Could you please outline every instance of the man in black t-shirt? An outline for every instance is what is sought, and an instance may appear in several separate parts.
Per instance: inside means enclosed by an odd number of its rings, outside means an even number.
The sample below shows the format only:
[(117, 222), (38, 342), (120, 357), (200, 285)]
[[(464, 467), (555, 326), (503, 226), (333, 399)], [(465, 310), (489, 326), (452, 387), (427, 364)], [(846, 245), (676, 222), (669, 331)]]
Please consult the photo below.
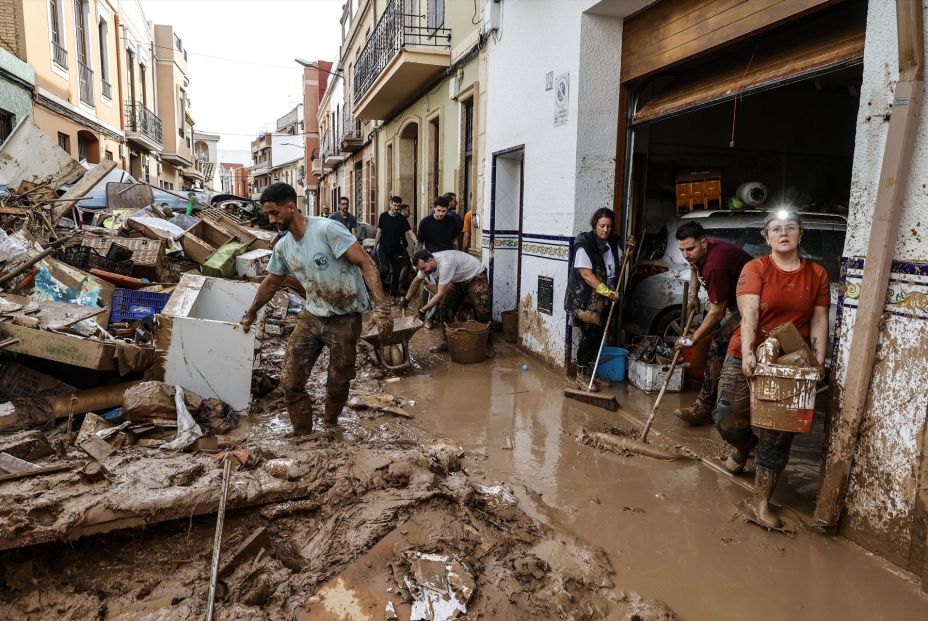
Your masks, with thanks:
[(390, 200), (388, 211), (381, 213), (379, 217), (375, 239), (375, 245), (381, 266), (382, 273), (389, 271), (391, 275), (390, 296), (395, 297), (399, 295), (400, 275), (404, 266), (409, 260), (403, 244), (406, 232), (409, 231), (415, 244), (416, 236), (412, 233), (408, 220), (397, 212), (403, 200), (397, 196), (393, 196)]
[(462, 229), (459, 220), (449, 216), (449, 202), (447, 196), (440, 196), (435, 199), (433, 213), (423, 218), (418, 227), (418, 237), (428, 250), (433, 253), (449, 250), (457, 250), (457, 239)]

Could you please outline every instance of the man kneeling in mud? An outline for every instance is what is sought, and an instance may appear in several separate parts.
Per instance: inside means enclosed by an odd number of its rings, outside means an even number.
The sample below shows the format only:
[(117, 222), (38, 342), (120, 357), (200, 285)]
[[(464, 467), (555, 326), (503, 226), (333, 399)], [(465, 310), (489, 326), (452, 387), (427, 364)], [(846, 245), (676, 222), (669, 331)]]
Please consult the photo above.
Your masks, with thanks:
[(273, 183), (264, 190), (259, 201), (270, 222), (286, 233), (275, 245), (268, 266), (268, 274), (261, 283), (252, 304), (240, 321), (246, 333), (255, 320), (257, 311), (272, 298), (288, 274), (293, 274), (306, 290), (305, 307), (299, 312), (297, 324), (289, 340), (281, 374), (281, 386), (295, 436), (312, 432), (312, 404), (304, 387), (323, 346), (330, 348), (324, 421), (329, 425), (335, 425), (348, 397), (349, 383), (355, 376), (356, 349), (361, 330), (361, 314), (369, 309), (371, 297), (376, 305), (375, 319), (378, 326), (381, 342), (388, 342), (393, 326), (390, 305), (383, 292), (377, 266), (349, 231), (338, 222), (326, 218), (305, 216), (297, 210), (295, 189), (285, 183)]

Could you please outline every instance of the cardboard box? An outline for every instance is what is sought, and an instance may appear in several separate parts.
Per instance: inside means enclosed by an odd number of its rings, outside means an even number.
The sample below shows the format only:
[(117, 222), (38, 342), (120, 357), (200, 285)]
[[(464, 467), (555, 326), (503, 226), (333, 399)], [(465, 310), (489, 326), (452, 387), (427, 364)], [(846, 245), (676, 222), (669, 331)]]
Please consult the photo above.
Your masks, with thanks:
[(760, 364), (755, 369), (751, 384), (750, 406), (751, 410), (751, 424), (758, 427), (788, 432), (803, 433), (811, 431), (816, 397), (816, 385), (821, 376), (818, 368)]
[(211, 256), (215, 253), (217, 249), (233, 240), (233, 236), (215, 225), (212, 221), (203, 219), (187, 231), (181, 239), (182, 248), (188, 257), (200, 265), (205, 265)]
[[(819, 367), (814, 354), (800, 334), (798, 330), (792, 322), (789, 322), (772, 329), (768, 336), (778, 340), (784, 356), (788, 356), (800, 352), (798, 358), (806, 362), (805, 366)], [(789, 359), (792, 360), (797, 359), (794, 357)]]
[[(666, 378), (670, 368), (670, 364), (654, 364), (642, 362), (636, 359), (631, 359), (629, 366), (629, 380), (636, 387), (646, 392), (655, 392), (660, 390)], [(674, 370), (667, 388), (667, 392), (678, 392), (682, 390), (684, 373), (686, 363), (679, 363)]]

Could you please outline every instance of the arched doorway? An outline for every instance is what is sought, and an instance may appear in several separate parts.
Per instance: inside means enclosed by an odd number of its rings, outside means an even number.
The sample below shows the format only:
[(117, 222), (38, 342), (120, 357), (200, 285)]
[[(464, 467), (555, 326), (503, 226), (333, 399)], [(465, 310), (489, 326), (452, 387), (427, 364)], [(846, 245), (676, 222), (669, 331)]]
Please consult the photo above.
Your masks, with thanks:
[(412, 121), (405, 125), (399, 133), (398, 148), (398, 171), (396, 193), (410, 206), (414, 221), (410, 224), (415, 225), (425, 215), (419, 213), (418, 204), (418, 160), (419, 126), (418, 122)]
[(78, 160), (85, 160), (89, 163), (95, 164), (100, 162), (100, 151), (98, 138), (92, 133), (86, 130), (79, 130), (77, 134), (78, 144)]

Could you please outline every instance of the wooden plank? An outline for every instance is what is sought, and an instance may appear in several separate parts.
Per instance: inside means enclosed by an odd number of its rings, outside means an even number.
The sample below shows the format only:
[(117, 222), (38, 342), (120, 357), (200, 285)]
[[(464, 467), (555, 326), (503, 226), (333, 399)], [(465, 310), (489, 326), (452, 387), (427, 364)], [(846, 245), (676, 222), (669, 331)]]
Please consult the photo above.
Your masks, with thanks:
[[(900, 67), (900, 75), (914, 78), (897, 82), (872, 220), (860, 296), (852, 330), (847, 366), (848, 370), (834, 438), (826, 460), (824, 474), (819, 488), (814, 517), (816, 526), (831, 527), (837, 524), (843, 509), (861, 422), (865, 411), (882, 317), (910, 166), (924, 87), (919, 59), (924, 58), (922, 8), (920, 0), (898, 0), (900, 58), (916, 64)], [(919, 51), (903, 51), (905, 46), (912, 46)], [(907, 3), (918, 9), (904, 10)]]
[(54, 207), (53, 212), (54, 221), (55, 223), (65, 214), (71, 211), (78, 201), (92, 189), (116, 167), (115, 161), (109, 160), (103, 160), (92, 169), (82, 176), (79, 181), (68, 190), (62, 196), (63, 201)]
[(60, 463), (47, 466), (43, 466), (10, 474), (0, 474), (0, 483), (10, 481), (18, 480), (30, 477), (61, 472), (67, 470), (76, 469), (78, 466), (83, 467), (82, 463), (78, 464), (70, 463)]
[(651, 74), (680, 62), (700, 55), (836, 3), (836, 0), (722, 0), (707, 2), (703, 0), (666, 0), (655, 4), (627, 20), (623, 29), (621, 80), (626, 82)]

